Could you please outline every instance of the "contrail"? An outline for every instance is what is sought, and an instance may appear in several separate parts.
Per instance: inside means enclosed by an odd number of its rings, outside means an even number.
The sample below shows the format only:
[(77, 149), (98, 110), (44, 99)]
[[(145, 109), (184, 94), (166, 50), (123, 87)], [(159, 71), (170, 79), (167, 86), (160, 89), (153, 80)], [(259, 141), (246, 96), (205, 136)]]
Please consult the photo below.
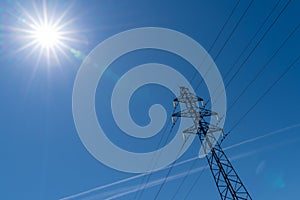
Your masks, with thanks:
[[(59, 199), (62, 200), (66, 200), (78, 197), (84, 195), (86, 195), (90, 193), (104, 189), (109, 187), (133, 180), (144, 176), (150, 174), (150, 172), (146, 172), (144, 173), (127, 178), (119, 180), (115, 182), (110, 183), (105, 185), (100, 186), (86, 191), (76, 194), (66, 197)], [(187, 163), (196, 159), (198, 159), (198, 156), (197, 156), (177, 163), (172, 166), (174, 167)], [(161, 169), (157, 170), (158, 171), (164, 170), (169, 168), (173, 165), (170, 165), (166, 167)]]
[[(134, 189), (129, 190), (127, 189), (133, 188), (133, 187), (133, 186), (125, 188), (126, 190), (125, 192), (121, 193), (116, 192), (118, 193), (115, 195), (107, 198), (104, 200), (110, 200), (127, 195), (131, 193), (133, 193), (139, 191), (140, 189), (139, 184), (135, 186), (134, 187)], [(160, 179), (152, 181), (146, 184), (146, 185), (144, 188), (144, 189), (153, 187), (160, 184), (165, 181), (165, 178), (160, 178)], [(188, 172), (187, 170), (186, 172), (184, 172), (170, 176), (166, 179), (166, 183), (167, 182), (181, 178), (185, 176)], [(207, 168), (209, 167), (207, 166), (202, 166), (190, 171), (190, 175), (191, 174), (198, 172)]]
[[(151, 172), (147, 172), (145, 173), (144, 173), (127, 178), (123, 179), (104, 185), (88, 190), (83, 192), (66, 197), (59, 199), (62, 200), (66, 200), (74, 198), (94, 192), (110, 187), (116, 185), (133, 180), (144, 176), (150, 173)], [(236, 144), (223, 148), (224, 150), (228, 150), (234, 148), (235, 148), (244, 144), (255, 142), (255, 141), (263, 139), (267, 137), (281, 133), (295, 128), (300, 127), (300, 123), (299, 123), (281, 129), (270, 132), (264, 135), (249, 139), (246, 140)], [(198, 156), (174, 164), (173, 167), (187, 163), (196, 159), (198, 159)], [(171, 167), (172, 165), (170, 165), (166, 167), (158, 170), (159, 171), (167, 169)]]
[(240, 146), (244, 144), (250, 143), (255, 141), (260, 140), (267, 137), (281, 133), (289, 130), (292, 129), (299, 127), (300, 127), (300, 123), (293, 125), (277, 130), (270, 132), (264, 135), (249, 139), (246, 140), (236, 144), (230, 146), (222, 149), (225, 150), (226, 150), (234, 148)]
[[(165, 181), (166, 182), (172, 181), (183, 177), (187, 175), (189, 173), (189, 174), (193, 174), (208, 168), (208, 165), (205, 165), (192, 170), (190, 172), (187, 171), (170, 176), (165, 180), (165, 178), (161, 178), (157, 180), (152, 181), (146, 184), (146, 185), (144, 188), (144, 189), (153, 187), (159, 185)], [(126, 189), (127, 191), (120, 193), (120, 191), (118, 191), (117, 190), (116, 195), (114, 195), (105, 199), (106, 200), (110, 200), (118, 198), (141, 190), (140, 185), (137, 185), (133, 188), (135, 189), (128, 190), (129, 189), (133, 187), (134, 186), (128, 187)], [(237, 157), (231, 160), (234, 160), (249, 156), (255, 153), (260, 150), (257, 150), (255, 151), (243, 154), (236, 156)], [(94, 199), (93, 197), (92, 199)]]
[[(230, 158), (231, 161), (233, 161), (241, 159), (267, 150), (270, 150), (293, 143), (300, 141), (298, 140), (292, 139), (283, 143), (272, 146), (267, 146), (248, 152), (240, 154), (237, 155)], [(122, 188), (116, 191), (115, 190), (115, 195), (109, 197), (104, 200), (110, 200), (118, 198), (141, 190), (138, 183), (138, 185), (126, 187), (127, 188)], [(183, 177), (189, 173), (189, 174), (193, 174), (198, 172), (209, 168), (207, 163), (207, 165), (199, 167), (190, 171), (190, 172), (187, 171), (183, 172), (170, 176), (166, 179), (166, 182), (172, 181)], [(160, 184), (164, 182), (164, 178), (160, 178), (160, 179), (149, 182), (144, 188), (144, 189), (153, 187)], [(91, 200), (92, 200), (96, 197), (94, 196), (95, 197), (91, 197)], [(126, 192), (121, 192), (120, 190), (124, 191)]]
[(104, 189), (108, 187), (109, 187), (122, 183), (138, 178), (144, 176), (149, 173), (145, 173), (141, 174), (127, 178), (119, 180), (119, 181), (114, 182), (104, 185), (88, 190), (80, 193), (76, 194), (66, 197), (59, 199), (61, 200), (65, 200), (74, 198), (84, 195), (97, 191)]

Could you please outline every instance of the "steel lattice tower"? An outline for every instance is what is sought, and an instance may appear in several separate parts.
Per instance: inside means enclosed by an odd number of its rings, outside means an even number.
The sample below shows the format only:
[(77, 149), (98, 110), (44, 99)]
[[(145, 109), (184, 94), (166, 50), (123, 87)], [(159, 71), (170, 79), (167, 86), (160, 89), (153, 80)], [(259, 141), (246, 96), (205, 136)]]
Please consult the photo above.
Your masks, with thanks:
[(175, 122), (175, 117), (182, 117), (191, 118), (193, 121), (193, 126), (183, 131), (184, 140), (186, 140), (186, 134), (197, 134), (201, 142), (203, 148), (211, 171), (218, 190), (222, 200), (252, 200), (248, 192), (245, 187), (229, 160), (225, 154), (216, 138), (214, 133), (223, 132), (222, 128), (221, 128), (216, 125), (208, 123), (206, 120), (208, 117), (215, 116), (218, 118), (218, 114), (217, 113), (205, 108), (205, 104), (203, 103), (203, 99), (198, 97), (194, 94), (190, 92), (188, 88), (184, 87), (180, 87), (180, 96), (174, 100), (174, 107), (176, 108), (179, 102), (184, 104), (185, 108), (181, 111), (177, 112), (172, 115), (172, 121)]

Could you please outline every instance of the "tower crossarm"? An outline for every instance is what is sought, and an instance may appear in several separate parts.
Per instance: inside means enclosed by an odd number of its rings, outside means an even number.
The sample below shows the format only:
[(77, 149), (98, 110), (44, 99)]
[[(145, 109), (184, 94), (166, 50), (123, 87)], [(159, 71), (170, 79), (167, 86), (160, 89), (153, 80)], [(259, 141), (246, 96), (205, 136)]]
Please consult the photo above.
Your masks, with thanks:
[[(183, 131), (183, 136), (186, 141), (186, 134), (197, 134), (200, 140), (209, 165), (215, 182), (220, 195), (222, 200), (252, 200), (249, 194), (241, 180), (227, 157), (218, 142), (218, 133), (222, 132), (223, 134), (223, 129), (216, 124), (208, 123), (206, 119), (211, 116), (216, 116), (219, 122), (219, 119), (218, 113), (212, 111), (206, 108), (204, 102), (203, 104), (203, 99), (191, 93), (188, 88), (184, 87), (180, 87), (180, 94), (178, 98), (174, 99), (174, 107), (176, 107), (179, 101), (185, 108), (178, 112), (175, 112), (172, 116), (172, 121), (175, 122), (174, 118), (182, 117), (191, 119), (193, 123), (192, 126)], [(198, 103), (201, 102), (202, 106)]]

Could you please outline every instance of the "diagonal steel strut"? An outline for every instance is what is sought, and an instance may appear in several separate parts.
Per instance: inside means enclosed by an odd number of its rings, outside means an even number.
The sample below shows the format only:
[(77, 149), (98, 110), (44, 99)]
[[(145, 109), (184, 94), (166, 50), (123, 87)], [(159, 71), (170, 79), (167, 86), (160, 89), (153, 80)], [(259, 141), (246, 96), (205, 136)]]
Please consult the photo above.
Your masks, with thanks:
[[(205, 108), (205, 104), (203, 103), (203, 99), (190, 92), (188, 88), (184, 87), (180, 87), (180, 95), (174, 101), (174, 107), (177, 107), (178, 103), (182, 103), (184, 108), (180, 111), (172, 114), (172, 121), (175, 122), (175, 118), (182, 117), (187, 118), (191, 118), (194, 124), (183, 132), (184, 139), (186, 139), (186, 134), (197, 134), (199, 138), (201, 143), (204, 147), (205, 154), (216, 185), (219, 193), (222, 200), (252, 200), (252, 199), (245, 186), (242, 182), (217, 140), (213, 133), (223, 131), (223, 129), (214, 124), (211, 124), (206, 121), (206, 118), (213, 116), (219, 117), (217, 113)], [(202, 105), (200, 107), (199, 101)]]

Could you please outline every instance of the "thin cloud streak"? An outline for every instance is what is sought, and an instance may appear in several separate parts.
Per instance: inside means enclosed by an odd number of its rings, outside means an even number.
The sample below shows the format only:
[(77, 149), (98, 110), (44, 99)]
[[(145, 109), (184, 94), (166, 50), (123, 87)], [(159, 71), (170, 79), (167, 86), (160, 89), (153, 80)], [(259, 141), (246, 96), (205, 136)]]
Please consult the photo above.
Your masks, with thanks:
[[(151, 173), (152, 172), (147, 172), (145, 173), (144, 173), (127, 178), (119, 180), (115, 182), (110, 183), (105, 185), (100, 186), (86, 191), (76, 194), (66, 197), (59, 199), (62, 200), (66, 200), (75, 198), (83, 195), (87, 195), (90, 193), (105, 189), (106, 188), (116, 185), (126, 182), (142, 177)], [(196, 159), (198, 159), (198, 157), (192, 157), (194, 158), (187, 159), (183, 161), (177, 163), (173, 165), (173, 167), (174, 167), (187, 163)], [(154, 172), (165, 170), (171, 167), (172, 165), (170, 165), (166, 167), (158, 170)]]
[[(121, 193), (117, 192), (117, 194), (113, 196), (107, 198), (104, 200), (110, 200), (114, 199), (130, 194), (138, 191), (144, 188), (140, 188), (140, 186), (139, 184), (135, 186), (134, 189), (130, 190), (127, 189), (129, 189), (133, 187), (134, 186), (128, 187), (125, 189), (128, 191)], [(153, 187), (157, 185), (159, 185), (165, 181), (165, 178), (161, 178), (157, 180), (155, 180), (150, 182), (145, 185), (144, 189)], [(184, 177), (187, 173), (188, 175), (188, 171), (187, 171), (171, 176), (170, 176), (166, 179), (166, 183), (167, 182), (178, 179)], [(190, 171), (190, 174), (194, 174), (195, 173), (203, 170), (209, 167), (207, 166), (202, 166)], [(124, 190), (124, 188), (121, 189)]]
[[(123, 179), (104, 185), (95, 188), (76, 194), (66, 197), (59, 199), (62, 200), (66, 200), (75, 198), (83, 195), (87, 195), (93, 192), (95, 192), (113, 186), (126, 182), (142, 177), (149, 174), (151, 172), (149, 172), (137, 175), (127, 178)], [(228, 150), (234, 148), (235, 148), (244, 144), (250, 143), (281, 133), (295, 128), (300, 127), (300, 123), (299, 123), (281, 129), (270, 132), (264, 135), (249, 139), (243, 141), (239, 143), (223, 148), (223, 150)], [(172, 167), (174, 167), (187, 163), (196, 159), (198, 159), (198, 156), (177, 163)], [(249, 152), (251, 153), (246, 153), (243, 155), (238, 155), (239, 159), (240, 158), (244, 157), (249, 155), (247, 154), (253, 154), (253, 152)], [(158, 170), (157, 171), (165, 170), (171, 167), (171, 165), (170, 165), (166, 167)], [(236, 158), (232, 158), (233, 161)], [(130, 191), (125, 191), (128, 192)]]
[[(116, 195), (107, 198), (104, 200), (110, 200), (118, 198), (138, 191), (141, 190), (140, 185), (134, 185), (136, 186), (131, 186), (124, 188), (120, 188), (117, 192), (116, 190)], [(239, 160), (246, 157), (256, 154), (263, 151), (275, 148), (276, 148), (283, 145), (275, 145), (277, 146), (269, 147), (270, 146), (265, 147), (255, 150), (237, 155), (230, 158), (231, 161)], [(189, 174), (193, 174), (198, 172), (209, 168), (208, 165), (205, 165), (192, 170), (189, 172), (187, 171), (183, 172), (170, 176), (166, 179), (166, 183), (167, 182), (182, 178), (183, 177), (189, 173)], [(165, 178), (161, 178), (150, 182), (146, 184), (145, 189), (148, 188), (155, 187), (153, 186), (159, 185), (163, 182)], [(125, 191), (126, 192), (120, 193), (121, 191), (120, 190)], [(290, 141), (288, 144), (291, 143)], [(294, 141), (295, 140), (291, 141), (294, 142)], [(133, 188), (135, 189), (130, 189)], [(93, 199), (95, 198), (90, 198)]]
[[(115, 182), (110, 183), (105, 185), (100, 186), (86, 191), (76, 194), (66, 197), (59, 199), (62, 200), (66, 200), (75, 198), (83, 195), (87, 195), (90, 193), (98, 191), (112, 186), (116, 185), (133, 180), (144, 176), (150, 174), (150, 172), (145, 172), (147, 173), (144, 173), (127, 178), (119, 180)], [(172, 166), (174, 167), (179, 166), (194, 160), (199, 158), (197, 157), (192, 157), (194, 158), (187, 159), (183, 161), (177, 163)], [(173, 165), (170, 165), (166, 167), (158, 170), (154, 172), (165, 170), (168, 169)]]
[[(295, 140), (296, 139), (292, 139), (287, 141), (280, 144), (274, 145), (276, 146), (266, 146), (259, 149), (244, 153), (239, 154), (230, 158), (231, 162), (234, 161), (242, 159), (261, 152), (270, 150), (297, 142), (299, 141), (299, 139)], [(122, 188), (117, 191), (116, 190), (116, 195), (107, 198), (104, 200), (110, 200), (124, 196), (138, 191), (142, 189), (139, 184), (135, 186), (132, 186), (124, 188)], [(172, 176), (169, 176), (166, 180), (166, 182), (172, 181), (183, 177), (189, 173), (189, 174), (193, 174), (198, 172), (209, 168), (207, 163), (207, 165), (199, 167), (189, 172), (187, 171), (176, 174)], [(160, 179), (150, 182), (143, 188), (150, 188), (160, 184), (164, 182), (164, 178), (160, 178)], [(125, 190), (122, 194), (120, 190), (124, 191)], [(91, 200), (95, 199), (92, 196)], [(133, 189), (130, 188), (135, 188)]]
[(114, 182), (104, 185), (88, 190), (80, 193), (76, 194), (66, 197), (59, 199), (61, 200), (65, 200), (75, 198), (80, 196), (89, 194), (90, 193), (104, 189), (115, 185), (130, 181), (131, 180), (133, 180), (146, 175), (147, 174), (149, 173), (144, 173), (142, 174), (141, 174), (127, 178), (119, 180), (119, 181)]
[(300, 127), (300, 123), (293, 125), (274, 131), (270, 132), (264, 135), (249, 139), (245, 140), (241, 142), (230, 146), (225, 148), (223, 148), (223, 150), (227, 150), (240, 146), (244, 144), (250, 143), (255, 141), (263, 139), (267, 137), (268, 137), (284, 132), (295, 128)]

